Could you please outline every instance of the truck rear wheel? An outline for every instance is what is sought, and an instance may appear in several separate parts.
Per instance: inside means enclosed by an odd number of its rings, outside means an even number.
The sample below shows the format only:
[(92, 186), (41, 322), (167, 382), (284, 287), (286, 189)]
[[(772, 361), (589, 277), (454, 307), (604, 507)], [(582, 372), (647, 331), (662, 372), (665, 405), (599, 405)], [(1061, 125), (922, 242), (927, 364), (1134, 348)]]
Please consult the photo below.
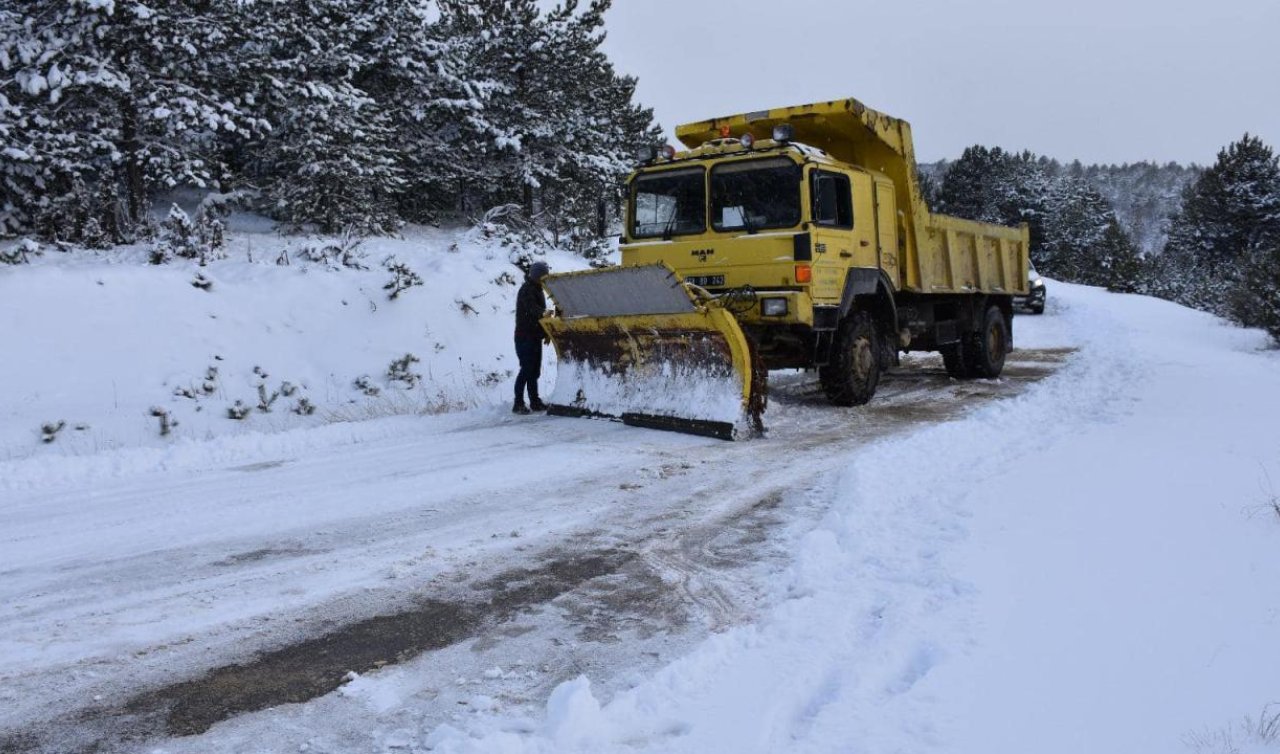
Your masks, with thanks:
[(965, 336), (961, 341), (942, 347), (941, 352), (945, 369), (948, 375), (955, 379), (970, 379), (973, 374), (968, 358), (968, 350), (963, 343), (969, 336)]
[(854, 406), (866, 404), (874, 396), (880, 375), (880, 351), (875, 324), (868, 312), (855, 312), (841, 323), (828, 365), (819, 368), (819, 377), (825, 394), (830, 402), (839, 406)]
[(964, 334), (959, 342), (941, 348), (944, 365), (949, 376), (957, 379), (996, 378), (1002, 373), (1008, 350), (1008, 324), (999, 307), (991, 306), (985, 312), (981, 331)]
[(1008, 325), (1003, 313), (997, 306), (991, 306), (986, 311), (982, 330), (971, 335), (966, 343), (968, 352), (967, 357), (972, 378), (997, 378), (1001, 373), (1007, 356), (1008, 332)]

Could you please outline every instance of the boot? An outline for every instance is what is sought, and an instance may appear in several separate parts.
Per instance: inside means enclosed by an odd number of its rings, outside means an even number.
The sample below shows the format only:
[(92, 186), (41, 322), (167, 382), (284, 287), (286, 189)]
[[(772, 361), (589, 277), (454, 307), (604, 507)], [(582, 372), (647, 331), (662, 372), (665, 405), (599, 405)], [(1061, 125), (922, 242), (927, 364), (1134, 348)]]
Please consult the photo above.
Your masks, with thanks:
[(519, 398), (515, 400), (512, 411), (514, 414), (527, 415), (531, 413), (529, 408), (525, 404), (523, 400)]
[(546, 404), (542, 402), (540, 398), (535, 396), (530, 399), (529, 409), (533, 412), (545, 412), (547, 408)]

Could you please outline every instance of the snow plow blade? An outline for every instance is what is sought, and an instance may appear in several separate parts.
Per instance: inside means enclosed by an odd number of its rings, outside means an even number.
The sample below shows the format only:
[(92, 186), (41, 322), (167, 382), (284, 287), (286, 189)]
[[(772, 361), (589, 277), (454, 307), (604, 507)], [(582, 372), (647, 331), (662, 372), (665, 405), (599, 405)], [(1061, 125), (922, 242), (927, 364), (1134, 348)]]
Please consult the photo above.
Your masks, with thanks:
[(665, 265), (606, 269), (550, 276), (543, 283), (557, 305), (557, 314), (542, 321), (558, 355), (556, 387), (547, 405), (552, 415), (609, 417), (630, 425), (690, 433), (724, 439), (740, 438), (760, 431), (765, 398), (765, 373), (755, 367), (750, 342), (733, 316), (710, 297), (700, 299)]

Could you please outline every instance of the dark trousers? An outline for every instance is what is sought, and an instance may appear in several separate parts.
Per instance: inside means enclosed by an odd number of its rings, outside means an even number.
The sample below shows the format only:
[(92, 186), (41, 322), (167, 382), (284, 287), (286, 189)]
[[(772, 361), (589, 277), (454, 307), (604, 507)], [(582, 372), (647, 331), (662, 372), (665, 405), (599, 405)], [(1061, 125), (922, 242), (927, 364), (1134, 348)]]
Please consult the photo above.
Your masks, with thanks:
[(527, 385), (530, 402), (536, 402), (540, 400), (538, 390), (538, 381), (541, 371), (543, 339), (539, 337), (529, 337), (518, 335), (515, 338), (515, 347), (520, 366), (520, 370), (516, 380), (515, 389), (515, 398), (517, 402), (523, 401), (524, 393)]

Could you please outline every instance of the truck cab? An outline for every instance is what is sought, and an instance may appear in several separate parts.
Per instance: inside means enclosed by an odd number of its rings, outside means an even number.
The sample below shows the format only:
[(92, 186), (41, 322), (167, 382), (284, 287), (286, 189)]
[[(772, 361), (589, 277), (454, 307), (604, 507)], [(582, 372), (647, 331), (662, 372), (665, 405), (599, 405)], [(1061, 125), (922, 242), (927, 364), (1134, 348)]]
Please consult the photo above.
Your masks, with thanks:
[(816, 333), (836, 329), (849, 268), (883, 271), (890, 281), (896, 278), (898, 253), (897, 212), (891, 184), (883, 174), (836, 161), (820, 150), (783, 140), (754, 141), (725, 137), (688, 152), (650, 159), (628, 182), (627, 221), (622, 244), (622, 262), (626, 266), (662, 263), (672, 267), (684, 280), (714, 295), (738, 299), (729, 303), (740, 323), (754, 336), (769, 368), (801, 368), (812, 365)]

